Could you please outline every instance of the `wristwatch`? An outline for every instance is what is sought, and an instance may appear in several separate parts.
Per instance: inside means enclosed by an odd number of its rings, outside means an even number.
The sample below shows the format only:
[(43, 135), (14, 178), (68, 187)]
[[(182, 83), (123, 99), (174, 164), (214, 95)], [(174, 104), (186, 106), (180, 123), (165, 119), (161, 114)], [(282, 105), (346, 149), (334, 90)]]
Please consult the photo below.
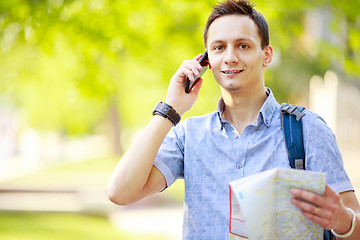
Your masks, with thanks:
[(165, 118), (168, 118), (173, 124), (175, 126), (180, 122), (181, 118), (174, 108), (164, 102), (160, 101), (155, 107), (152, 112), (153, 115), (159, 115)]

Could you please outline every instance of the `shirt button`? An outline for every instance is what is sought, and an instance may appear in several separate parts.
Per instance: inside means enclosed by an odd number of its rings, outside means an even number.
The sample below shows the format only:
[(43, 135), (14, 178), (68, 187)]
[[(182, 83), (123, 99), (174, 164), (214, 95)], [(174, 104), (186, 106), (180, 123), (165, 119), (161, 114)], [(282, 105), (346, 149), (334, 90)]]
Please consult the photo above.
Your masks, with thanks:
[(238, 139), (240, 137), (236, 134), (235, 133), (234, 139)]
[(269, 125), (269, 120), (265, 120), (265, 124), (268, 125)]
[(236, 167), (239, 169), (243, 167), (242, 166), (239, 162), (237, 165), (236, 163)]

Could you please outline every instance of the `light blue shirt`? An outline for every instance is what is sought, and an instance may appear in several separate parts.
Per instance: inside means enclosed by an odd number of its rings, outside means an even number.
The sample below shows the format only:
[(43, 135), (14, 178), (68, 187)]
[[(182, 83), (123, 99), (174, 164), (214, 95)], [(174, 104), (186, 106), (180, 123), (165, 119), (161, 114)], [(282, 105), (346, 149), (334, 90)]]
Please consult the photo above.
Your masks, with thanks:
[[(217, 111), (203, 116), (193, 117), (183, 121), (170, 132), (162, 144), (154, 164), (163, 174), (169, 187), (176, 179), (184, 178), (185, 188), (183, 234), (183, 239), (208, 240), (228, 239), (230, 207), (229, 198), (229, 182), (244, 177), (277, 167), (290, 168), (280, 121), (280, 106), (275, 99), (271, 90), (269, 95), (262, 107), (255, 123), (248, 125), (240, 136), (230, 122), (223, 120), (221, 114), (224, 109), (224, 102), (220, 99)], [(304, 144), (306, 155), (306, 170), (325, 172), (327, 176), (327, 183), (339, 193), (353, 189), (349, 179), (344, 169), (341, 155), (338, 148), (334, 134), (319, 116), (310, 111), (304, 109), (303, 126)]]

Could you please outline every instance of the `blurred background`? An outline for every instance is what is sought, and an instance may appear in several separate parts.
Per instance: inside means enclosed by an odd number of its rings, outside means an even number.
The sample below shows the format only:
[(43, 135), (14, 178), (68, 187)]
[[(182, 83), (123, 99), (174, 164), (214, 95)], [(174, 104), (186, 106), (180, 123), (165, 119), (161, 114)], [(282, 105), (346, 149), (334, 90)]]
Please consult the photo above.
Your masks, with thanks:
[[(106, 199), (104, 187), (122, 153), (126, 150), (133, 138), (151, 118), (151, 112), (158, 100), (164, 100), (169, 80), (184, 59), (190, 59), (204, 51), (202, 34), (204, 25), (216, 0), (151, 0), (145, 1), (117, 0), (0, 0), (0, 239), (181, 239), (183, 182), (179, 181), (163, 193), (127, 207), (115, 206)], [(336, 135), (346, 168), (359, 197), (360, 177), (357, 173), (360, 168), (360, 32), (360, 0), (337, 1), (333, 0), (254, 0), (255, 7), (267, 18), (270, 28), (270, 43), (274, 49), (274, 60), (266, 72), (266, 85), (272, 89), (278, 101), (302, 105), (318, 113), (325, 119)], [(214, 111), (221, 91), (208, 70), (197, 104), (182, 118)]]

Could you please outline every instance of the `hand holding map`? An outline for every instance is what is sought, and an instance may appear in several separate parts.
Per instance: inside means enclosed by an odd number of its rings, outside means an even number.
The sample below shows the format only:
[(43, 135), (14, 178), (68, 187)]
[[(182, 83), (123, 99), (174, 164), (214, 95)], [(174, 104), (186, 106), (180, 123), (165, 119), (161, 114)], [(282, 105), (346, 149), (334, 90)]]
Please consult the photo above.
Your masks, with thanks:
[(290, 192), (290, 188), (299, 188), (311, 191), (321, 195), (324, 194), (326, 182), (325, 174), (316, 172), (291, 169), (283, 169), (277, 168), (231, 182), (230, 185), (230, 228), (229, 239), (252, 239), (250, 240), (265, 239), (323, 239), (323, 229), (304, 217), (298, 208), (294, 206), (290, 203), (292, 196)]

